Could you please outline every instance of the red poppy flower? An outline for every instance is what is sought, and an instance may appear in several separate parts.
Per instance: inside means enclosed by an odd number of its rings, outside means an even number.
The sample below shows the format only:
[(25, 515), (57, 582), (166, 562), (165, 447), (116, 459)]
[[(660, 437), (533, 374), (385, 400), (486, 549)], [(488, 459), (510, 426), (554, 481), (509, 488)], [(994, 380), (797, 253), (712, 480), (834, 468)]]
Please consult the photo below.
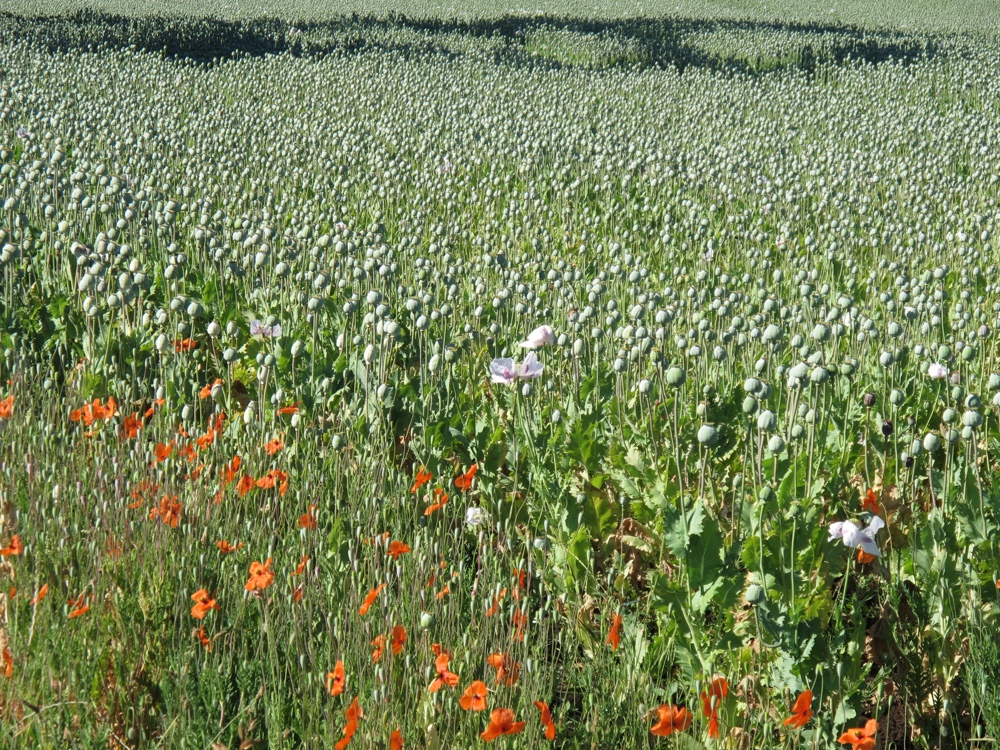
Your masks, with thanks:
[(492, 710), (490, 718), (490, 723), (486, 730), (479, 735), (484, 741), (490, 742), (502, 735), (514, 735), (523, 731), (525, 727), (525, 722), (521, 721), (515, 721), (515, 714), (511, 709), (503, 708)]
[(381, 591), (385, 588), (386, 584), (382, 583), (378, 587), (372, 588), (366, 596), (361, 606), (358, 610), (359, 614), (363, 616), (367, 614), (370, 608), (377, 598)]
[(397, 728), (392, 731), (390, 738), (389, 746), (390, 750), (403, 750), (403, 738), (400, 729)]
[(249, 578), (244, 587), (248, 591), (262, 591), (271, 585), (274, 580), (274, 574), (271, 570), (272, 558), (268, 558), (266, 562), (262, 564), (258, 561), (253, 561), (250, 566), (250, 573)]
[(385, 635), (378, 635), (371, 643), (371, 645), (375, 646), (375, 650), (372, 652), (371, 657), (373, 663), (378, 663), (382, 657), (384, 651), (385, 641)]
[(316, 514), (317, 506), (314, 504), (310, 504), (307, 512), (301, 515), (298, 520), (298, 527), (310, 530), (315, 530), (317, 527), (317, 519)]
[(488, 664), (497, 670), (496, 679), (497, 684), (501, 683), (509, 687), (513, 686), (519, 677), (520, 663), (515, 661), (509, 653), (493, 653), (487, 657)]
[(206, 651), (211, 652), (211, 642), (207, 635), (205, 631), (204, 626), (201, 626), (195, 634)]
[(342, 661), (338, 660), (333, 670), (327, 673), (326, 678), (326, 686), (328, 691), (331, 696), (336, 696), (341, 694), (345, 686), (346, 675), (344, 666)]
[(11, 416), (14, 403), (14, 396), (12, 395), (0, 401), (0, 418), (5, 419), (9, 419)]
[(713, 679), (707, 688), (701, 694), (702, 709), (705, 717), (709, 719), (708, 730), (708, 736), (713, 739), (719, 737), (718, 709), (720, 702), (728, 695), (729, 689), (727, 680), (723, 677), (718, 677)]
[(45, 598), (47, 594), (49, 589), (47, 584), (43, 584), (34, 597), (30, 601), (31, 606), (35, 606), (39, 603)]
[(265, 450), (269, 455), (273, 456), (284, 448), (284, 442), (279, 439), (274, 439), (265, 444)]
[(487, 704), (486, 700), (488, 689), (485, 683), (477, 679), (469, 685), (459, 700), (459, 704), (463, 710), (480, 712), (487, 708)]
[(276, 410), (276, 413), (280, 415), (289, 415), (298, 413), (299, 407), (297, 403), (291, 405), (280, 408)]
[(424, 468), (426, 467), (420, 467), (415, 478), (414, 483), (411, 488), (411, 494), (415, 494), (420, 488), (432, 480), (433, 477), (431, 473)]
[(503, 600), (507, 593), (507, 589), (503, 588), (499, 593), (494, 596), (493, 604), (487, 609), (486, 616), (491, 617), (499, 611), (499, 606)]
[(478, 463), (473, 463), (471, 467), (463, 474), (459, 475), (454, 481), (456, 488), (461, 491), (465, 491), (471, 488), (473, 479), (476, 474), (478, 469)]
[(241, 542), (234, 546), (230, 544), (227, 540), (218, 540), (216, 545), (221, 554), (228, 554), (236, 551), (243, 547), (244, 543)]
[(23, 544), (19, 536), (20, 535), (14, 535), (7, 546), (0, 550), (0, 556), (6, 557), (22, 555), (23, 550)]
[(179, 522), (183, 509), (182, 505), (178, 502), (176, 496), (164, 495), (161, 499), (159, 505), (151, 509), (149, 516), (150, 520), (155, 520), (159, 519), (163, 524), (172, 528), (176, 528)]
[(869, 511), (875, 515), (881, 515), (881, 508), (878, 500), (878, 496), (874, 489), (869, 488), (866, 493), (865, 497), (862, 499), (861, 506), (863, 511)]
[(692, 717), (686, 708), (674, 706), (669, 704), (664, 704), (658, 707), (658, 720), (651, 728), (651, 733), (655, 736), (669, 736), (676, 732), (686, 731), (692, 723)]
[(876, 720), (872, 719), (867, 722), (863, 728), (855, 728), (849, 729), (837, 739), (839, 744), (850, 744), (853, 750), (874, 750), (877, 739), (878, 724)]
[(434, 488), (434, 502), (424, 510), (424, 516), (428, 516), (444, 507), (447, 503), (449, 496), (443, 492), (443, 490), (439, 488)]
[(399, 654), (404, 647), (407, 640), (407, 630), (401, 625), (395, 625), (392, 631), (391, 638), (391, 647), (394, 655)]
[(252, 476), (248, 474), (244, 474), (239, 481), (237, 485), (237, 490), (242, 497), (255, 487), (255, 482)]
[(619, 613), (612, 616), (612, 623), (606, 639), (606, 643), (610, 644), (613, 650), (618, 650), (620, 643), (620, 629), (622, 622), (622, 617)]
[(534, 705), (538, 708), (541, 714), (540, 719), (545, 729), (545, 737), (550, 741), (555, 739), (556, 735), (556, 728), (552, 718), (551, 712), (548, 705), (542, 701), (534, 701)]
[(159, 443), (154, 446), (154, 465), (167, 459), (171, 455), (174, 446), (173, 442), (167, 444)]
[(133, 439), (137, 437), (139, 431), (142, 427), (142, 423), (137, 413), (126, 416), (123, 421), (123, 436), (127, 439)]
[(792, 709), (792, 715), (785, 719), (783, 723), (786, 726), (790, 726), (796, 728), (802, 728), (809, 722), (813, 714), (811, 707), (813, 696), (811, 691), (807, 690), (799, 694), (796, 699)]
[(408, 545), (400, 541), (391, 541), (387, 550), (387, 554), (397, 560), (402, 555), (410, 552), (411, 550)]
[(292, 574), (293, 576), (297, 576), (302, 574), (305, 570), (306, 565), (310, 559), (308, 555), (303, 555), (300, 560)]
[(210, 597), (209, 593), (204, 589), (200, 589), (190, 597), (195, 603), (191, 610), (191, 617), (201, 620), (212, 610), (219, 610), (220, 608), (215, 599)]
[(434, 644), (438, 647), (435, 651), (437, 654), (435, 661), (435, 669), (439, 675), (431, 682), (428, 688), (429, 692), (437, 692), (444, 686), (454, 687), (458, 685), (460, 676), (448, 670), (450, 659), (450, 655), (446, 652), (440, 650), (440, 644)]

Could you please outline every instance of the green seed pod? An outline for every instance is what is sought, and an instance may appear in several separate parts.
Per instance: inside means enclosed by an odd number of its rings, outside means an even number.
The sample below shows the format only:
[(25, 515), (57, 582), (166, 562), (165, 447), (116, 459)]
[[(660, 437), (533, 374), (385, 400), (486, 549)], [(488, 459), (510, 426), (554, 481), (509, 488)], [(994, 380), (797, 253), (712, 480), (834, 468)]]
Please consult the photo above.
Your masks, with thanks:
[(948, 408), (943, 411), (942, 419), (945, 423), (950, 424), (954, 423), (958, 416), (957, 412), (953, 408)]
[(777, 425), (777, 418), (773, 411), (765, 410), (758, 415), (757, 422), (758, 429), (768, 432), (773, 431)]
[(669, 385), (676, 388), (683, 386), (686, 380), (686, 373), (682, 368), (674, 366), (669, 368), (666, 373), (666, 380)]
[(981, 414), (977, 411), (970, 409), (963, 414), (963, 423), (966, 427), (975, 428), (980, 426), (983, 420)]
[(757, 400), (752, 396), (747, 396), (744, 400), (742, 406), (744, 413), (751, 416), (756, 413), (759, 407)]
[(754, 605), (758, 604), (763, 601), (765, 597), (765, 593), (762, 587), (757, 584), (751, 584), (747, 589), (745, 595), (746, 600), (749, 604)]
[(718, 440), (718, 431), (714, 426), (705, 424), (700, 427), (697, 434), (697, 438), (700, 443), (710, 446), (714, 445)]
[(891, 404), (898, 407), (902, 404), (905, 398), (905, 394), (899, 389), (895, 389), (890, 392), (889, 400)]
[(923, 440), (923, 447), (927, 452), (932, 453), (940, 449), (941, 445), (941, 439), (939, 435), (935, 433), (928, 433)]
[(775, 435), (770, 438), (767, 446), (769, 451), (776, 454), (784, 450), (785, 444), (783, 438), (779, 435)]

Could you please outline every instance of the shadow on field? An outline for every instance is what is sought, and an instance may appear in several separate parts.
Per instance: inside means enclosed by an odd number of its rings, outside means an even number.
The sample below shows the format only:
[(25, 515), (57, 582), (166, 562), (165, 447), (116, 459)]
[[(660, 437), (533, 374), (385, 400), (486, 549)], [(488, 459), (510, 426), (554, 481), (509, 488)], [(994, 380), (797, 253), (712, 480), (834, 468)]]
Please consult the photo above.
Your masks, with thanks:
[[(500, 18), (477, 20), (445, 19), (415, 19), (397, 15), (380, 18), (352, 15), (325, 22), (294, 24), (270, 18), (242, 21), (202, 18), (129, 17), (83, 10), (71, 15), (37, 18), (0, 13), (0, 44), (18, 40), (53, 51), (131, 47), (199, 62), (211, 62), (237, 55), (258, 56), (288, 53), (299, 57), (389, 52), (404, 58), (433, 55), (487, 58), (503, 65), (601, 69), (617, 67), (694, 68), (733, 73), (760, 74), (791, 69), (811, 71), (821, 64), (879, 64), (890, 61), (905, 64), (934, 57), (941, 51), (933, 36), (828, 24), (664, 18), (597, 20), (553, 16)], [(740, 40), (753, 39), (756, 44), (741, 52)]]

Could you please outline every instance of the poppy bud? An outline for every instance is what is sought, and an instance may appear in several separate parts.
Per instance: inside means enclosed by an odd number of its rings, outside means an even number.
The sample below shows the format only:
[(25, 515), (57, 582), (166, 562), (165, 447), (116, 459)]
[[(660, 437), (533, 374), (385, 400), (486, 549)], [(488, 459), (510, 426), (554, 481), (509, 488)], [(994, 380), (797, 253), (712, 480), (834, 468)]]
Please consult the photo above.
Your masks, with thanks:
[(888, 437), (892, 435), (894, 430), (893, 425), (891, 420), (886, 419), (883, 423), (882, 428), (882, 432), (885, 437)]
[(874, 407), (876, 403), (876, 395), (872, 392), (866, 392), (863, 398), (863, 402), (865, 406), (870, 409)]

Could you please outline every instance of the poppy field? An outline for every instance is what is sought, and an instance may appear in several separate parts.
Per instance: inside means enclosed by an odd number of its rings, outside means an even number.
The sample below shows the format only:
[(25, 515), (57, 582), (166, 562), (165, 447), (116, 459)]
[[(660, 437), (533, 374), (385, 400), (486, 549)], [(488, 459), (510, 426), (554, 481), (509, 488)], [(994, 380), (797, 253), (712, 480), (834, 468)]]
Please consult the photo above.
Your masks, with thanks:
[(795, 0), (781, 12), (748, 2), (593, 6), (567, 0), (497, 11), (468, 1), (420, 15), (407, 5), (333, 11), (307, 0), (230, 5), (175, 0), (154, 16), (137, 2), (11, 2), (0, 18), (0, 748), (483, 748), (987, 748), (1000, 741), (1000, 196), (1000, 27), (988, 4), (885, 3), (878, 13), (853, 0), (829, 11)]

